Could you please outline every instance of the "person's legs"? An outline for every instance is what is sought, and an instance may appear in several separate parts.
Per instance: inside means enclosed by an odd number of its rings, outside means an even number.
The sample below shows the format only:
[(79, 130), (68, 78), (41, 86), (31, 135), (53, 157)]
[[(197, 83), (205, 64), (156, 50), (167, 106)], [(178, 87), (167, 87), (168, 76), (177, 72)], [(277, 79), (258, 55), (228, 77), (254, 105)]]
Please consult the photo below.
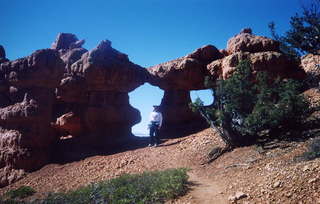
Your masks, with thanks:
[(155, 128), (153, 124), (152, 124), (150, 128), (149, 134), (150, 138), (150, 141), (149, 146), (153, 145), (155, 143), (154, 139), (155, 140), (154, 136), (155, 134)]
[(157, 125), (156, 124), (155, 128), (154, 132), (155, 130), (154, 136), (155, 134), (154, 138), (154, 141), (156, 145), (158, 145), (160, 141), (159, 140), (159, 126)]

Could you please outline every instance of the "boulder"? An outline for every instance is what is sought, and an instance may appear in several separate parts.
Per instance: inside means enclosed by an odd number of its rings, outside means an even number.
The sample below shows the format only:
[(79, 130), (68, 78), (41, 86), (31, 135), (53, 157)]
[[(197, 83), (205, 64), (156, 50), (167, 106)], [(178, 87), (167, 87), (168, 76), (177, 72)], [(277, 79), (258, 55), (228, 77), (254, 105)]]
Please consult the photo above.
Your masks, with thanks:
[(250, 28), (246, 28), (241, 31), (241, 32), (230, 39), (228, 40), (227, 45), (227, 49), (226, 49), (229, 54), (231, 54), (242, 51), (243, 52), (248, 52), (252, 53), (261, 52), (271, 51), (280, 52), (279, 46), (279, 42), (266, 37), (260, 36), (259, 36), (252, 34), (252, 30)]
[(222, 58), (223, 56), (218, 49), (211, 45), (208, 45), (198, 49), (192, 53), (180, 58), (167, 62), (148, 68), (148, 72), (151, 74), (150, 78), (148, 82), (153, 85), (159, 87), (164, 90), (193, 90), (204, 89), (204, 78), (207, 74), (206, 65), (214, 60)]

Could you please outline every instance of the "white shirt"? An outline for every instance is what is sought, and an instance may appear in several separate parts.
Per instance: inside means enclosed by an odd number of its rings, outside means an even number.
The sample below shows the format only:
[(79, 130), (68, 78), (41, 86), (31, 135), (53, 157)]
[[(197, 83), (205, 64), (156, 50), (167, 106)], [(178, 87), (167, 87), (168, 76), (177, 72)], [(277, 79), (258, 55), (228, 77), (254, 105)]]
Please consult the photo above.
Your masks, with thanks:
[(163, 126), (162, 125), (162, 114), (159, 112), (157, 112), (153, 111), (152, 113), (151, 111), (149, 118), (150, 122), (155, 122), (159, 123), (159, 127)]

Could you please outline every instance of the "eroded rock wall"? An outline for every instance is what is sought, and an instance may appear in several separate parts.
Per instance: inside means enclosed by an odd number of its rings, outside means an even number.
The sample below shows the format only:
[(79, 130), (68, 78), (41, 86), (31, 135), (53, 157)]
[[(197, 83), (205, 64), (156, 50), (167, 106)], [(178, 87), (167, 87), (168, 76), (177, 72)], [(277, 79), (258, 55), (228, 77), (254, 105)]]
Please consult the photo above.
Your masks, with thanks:
[[(128, 93), (144, 83), (147, 78), (147, 73), (145, 69), (129, 61), (128, 56), (112, 48), (110, 41), (102, 41), (97, 47), (85, 53), (67, 69), (69, 73), (61, 82), (57, 90), (57, 96), (60, 106), (60, 115), (56, 122), (56, 128), (62, 132), (66, 132), (75, 136), (79, 136), (92, 145), (104, 146), (124, 142), (131, 134), (131, 127), (141, 120), (140, 112), (129, 104), (129, 98)], [(72, 63), (68, 60), (65, 61), (67, 65)]]
[(55, 98), (55, 87), (57, 87), (64, 71), (64, 64), (56, 51), (49, 49), (45, 49), (36, 51), (30, 56), (13, 61), (5, 62), (0, 65), (1, 96), (7, 100), (1, 100), (0, 109), (0, 161), (1, 175), (6, 176), (1, 179), (0, 187), (13, 182), (21, 176), (23, 171), (32, 171), (41, 167), (49, 161), (51, 150), (55, 142), (59, 139), (51, 125), (51, 121), (52, 109)]

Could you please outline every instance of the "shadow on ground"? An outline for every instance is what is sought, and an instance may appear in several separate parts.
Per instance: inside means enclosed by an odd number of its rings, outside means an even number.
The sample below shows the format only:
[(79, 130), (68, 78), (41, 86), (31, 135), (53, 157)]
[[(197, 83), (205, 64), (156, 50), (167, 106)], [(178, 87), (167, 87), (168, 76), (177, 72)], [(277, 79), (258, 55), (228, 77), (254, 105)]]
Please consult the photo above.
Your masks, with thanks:
[(103, 145), (95, 146), (89, 145), (84, 141), (82, 141), (76, 138), (73, 138), (61, 140), (56, 144), (53, 151), (53, 155), (51, 163), (55, 163), (62, 164), (78, 161), (82, 160), (88, 157), (96, 156), (101, 155), (110, 155), (118, 153), (137, 149), (146, 147), (149, 143), (149, 137), (139, 137), (132, 135), (128, 140), (121, 144), (117, 145)]

